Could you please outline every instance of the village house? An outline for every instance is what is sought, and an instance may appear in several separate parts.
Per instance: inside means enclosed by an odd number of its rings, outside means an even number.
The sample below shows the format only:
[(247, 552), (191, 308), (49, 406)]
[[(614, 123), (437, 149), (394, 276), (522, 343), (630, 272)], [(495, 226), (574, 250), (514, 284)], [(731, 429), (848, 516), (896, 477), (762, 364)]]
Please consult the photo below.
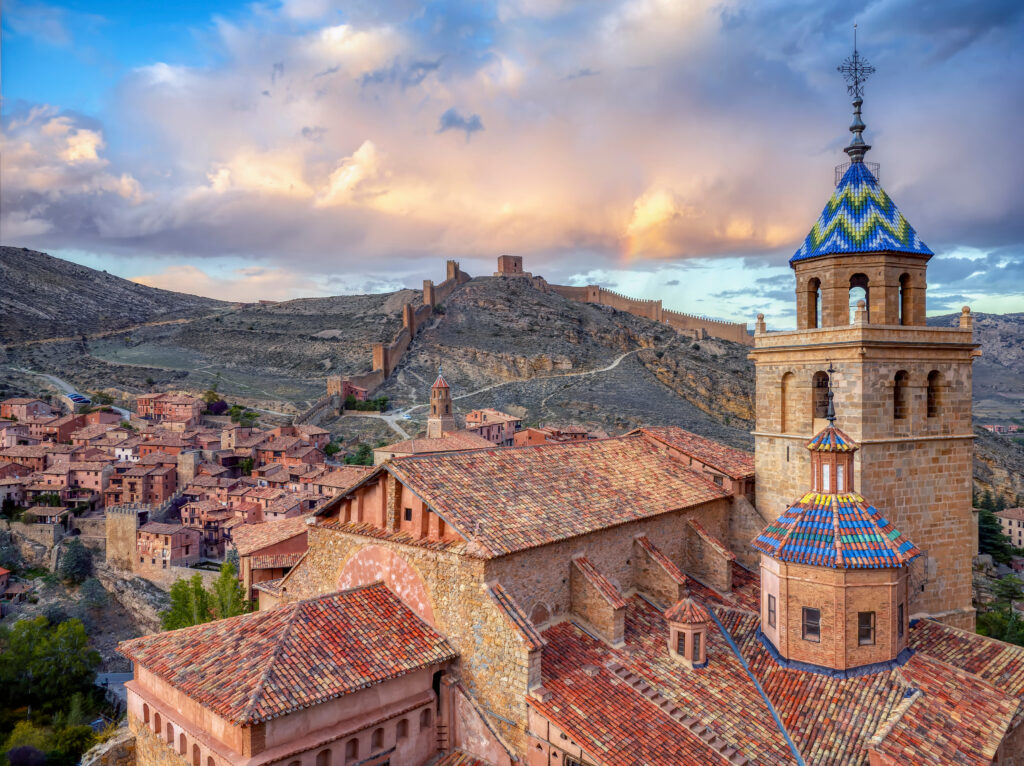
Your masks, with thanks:
[(12, 446), (0, 451), (0, 465), (7, 463), (16, 463), (22, 465), (34, 472), (43, 471), (47, 465), (48, 448), (44, 445), (37, 445), (33, 446)]
[(153, 522), (148, 522), (137, 530), (136, 551), (138, 563), (135, 569), (142, 572), (148, 567), (163, 569), (171, 567), (187, 567), (198, 562), (201, 558), (201, 541), (199, 531), (180, 524)]
[(308, 515), (286, 519), (236, 526), (231, 531), (231, 545), (239, 554), (239, 576), (247, 598), (257, 599), (256, 586), (262, 583), (279, 581), (299, 560), (307, 551), (307, 539)]
[(1024, 548), (1024, 508), (1018, 507), (995, 512), (995, 516), (999, 519), (1003, 534), (1007, 536), (1010, 540), (1011, 544), (1018, 548)]
[(177, 487), (176, 467), (164, 465), (145, 465), (141, 463), (114, 463), (108, 478), (108, 484), (103, 494), (105, 507), (130, 503), (140, 503), (157, 506), (169, 499), (175, 494)]
[(200, 533), (201, 547), (201, 554), (202, 558), (223, 559), (225, 551), (225, 544), (228, 538), (226, 523), (236, 518), (234, 511), (216, 501), (208, 500), (202, 500), (188, 503), (181, 508), (181, 520), (183, 525), (196, 530)]
[(153, 393), (138, 396), (136, 402), (136, 410), (140, 418), (163, 424), (166, 426), (175, 425), (183, 428), (195, 426), (200, 421), (204, 407), (203, 401), (199, 398), (184, 394), (164, 393)]
[(15, 446), (24, 446), (37, 444), (42, 440), (38, 437), (31, 436), (29, 426), (24, 423), (11, 420), (0, 420), (0, 450)]
[(563, 426), (551, 425), (546, 425), (539, 427), (528, 427), (516, 432), (513, 438), (513, 446), (528, 446), (549, 443), (562, 443), (580, 441), (591, 439), (606, 438), (609, 434), (589, 430), (580, 426), (572, 425)]
[(15, 397), (0, 402), (0, 417), (8, 419), (23, 421), (35, 418), (49, 417), (56, 414), (55, 410), (48, 404), (39, 399), (31, 398)]
[(515, 433), (522, 428), (523, 419), (491, 408), (472, 410), (465, 416), (466, 429), (473, 432), (498, 446), (513, 446)]

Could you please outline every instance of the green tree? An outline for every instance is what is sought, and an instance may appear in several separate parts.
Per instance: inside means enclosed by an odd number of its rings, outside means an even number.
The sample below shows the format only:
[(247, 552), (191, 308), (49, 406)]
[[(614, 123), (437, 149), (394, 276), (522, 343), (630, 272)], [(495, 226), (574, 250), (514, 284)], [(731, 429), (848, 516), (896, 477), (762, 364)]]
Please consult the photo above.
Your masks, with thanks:
[(983, 507), (979, 507), (978, 524), (978, 543), (979, 553), (991, 555), (994, 561), (1001, 563), (1008, 563), (1014, 552), (1010, 539), (1003, 533), (1001, 523), (992, 511)]
[(254, 462), (252, 458), (245, 458), (240, 461), (238, 465), (240, 471), (243, 476), (247, 476), (251, 474), (254, 466)]
[(245, 592), (241, 582), (237, 579), (237, 570), (233, 564), (226, 561), (221, 565), (219, 578), (213, 583), (211, 596), (215, 618), (220, 619), (241, 615), (249, 611), (249, 604), (245, 598)]
[(995, 602), (999, 607), (1009, 608), (1010, 602), (1024, 600), (1024, 594), (1022, 594), (1021, 587), (1024, 583), (1015, 575), (1008, 575), (995, 581), (992, 589)]
[(74, 538), (65, 547), (59, 568), (59, 574), (64, 580), (74, 583), (80, 583), (93, 574), (92, 554), (81, 542), (78, 538)]
[(79, 592), (83, 602), (89, 609), (100, 609), (108, 604), (109, 598), (105, 589), (98, 579), (94, 577), (90, 577), (84, 581), (80, 587)]
[(341, 446), (337, 443), (332, 441), (325, 446), (324, 451), (327, 456), (332, 457), (338, 453), (341, 449)]
[(976, 507), (991, 511), (995, 510), (991, 492), (989, 490), (985, 490), (982, 494), (978, 502)]
[(207, 405), (212, 404), (220, 400), (220, 397), (217, 391), (217, 384), (215, 384), (203, 393), (202, 398)]
[(73, 766), (78, 763), (81, 757), (96, 741), (95, 733), (89, 725), (74, 725), (59, 730), (53, 736), (51, 749), (48, 753), (47, 762), (48, 766)]
[(360, 465), (373, 465), (373, 453), (372, 449), (368, 444), (360, 443), (357, 447), (355, 453), (347, 455), (344, 459), (345, 464)]
[(212, 607), (210, 595), (204, 587), (201, 575), (197, 573), (188, 579), (179, 579), (172, 586), (170, 590), (170, 608), (160, 614), (163, 630), (173, 630), (212, 621)]
[(43, 616), (29, 620), (20, 620), (9, 628), (0, 627), (0, 700), (8, 704), (29, 704), (51, 710), (61, 706), (76, 692), (86, 692), (90, 690), (95, 679), (95, 671), (100, 662), (100, 655), (89, 647), (88, 637), (81, 620), (71, 619), (54, 626)]
[(43, 751), (50, 749), (51, 739), (50, 732), (45, 728), (34, 724), (30, 721), (24, 720), (17, 723), (5, 743), (4, 752), (17, 747), (30, 747)]

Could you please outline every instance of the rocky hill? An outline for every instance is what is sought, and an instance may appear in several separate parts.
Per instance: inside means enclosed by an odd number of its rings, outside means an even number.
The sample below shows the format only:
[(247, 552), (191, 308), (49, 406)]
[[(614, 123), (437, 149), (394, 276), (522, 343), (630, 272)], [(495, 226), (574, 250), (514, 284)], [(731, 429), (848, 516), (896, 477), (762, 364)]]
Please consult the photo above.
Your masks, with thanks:
[(144, 323), (192, 317), (211, 313), (228, 305), (220, 301), (148, 287), (38, 252), (22, 248), (0, 246), (0, 345), (49, 338), (88, 335)]

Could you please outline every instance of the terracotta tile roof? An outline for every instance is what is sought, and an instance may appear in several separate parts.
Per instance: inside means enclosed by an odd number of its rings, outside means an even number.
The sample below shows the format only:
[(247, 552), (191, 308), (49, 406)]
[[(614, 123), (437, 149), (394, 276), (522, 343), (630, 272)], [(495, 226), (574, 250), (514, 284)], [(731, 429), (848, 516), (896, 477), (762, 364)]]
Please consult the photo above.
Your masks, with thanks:
[(181, 524), (154, 522), (148, 522), (139, 528), (140, 532), (164, 535), (172, 535), (187, 529)]
[(754, 548), (776, 559), (809, 565), (852, 568), (902, 567), (921, 553), (914, 544), (904, 537), (880, 512), (857, 494), (825, 495), (811, 492), (807, 494), (765, 527), (752, 544)]
[(722, 556), (726, 559), (732, 561), (736, 559), (735, 555), (723, 542), (706, 530), (702, 524), (695, 519), (690, 519), (688, 523), (691, 528), (695, 530), (702, 539)]
[(606, 577), (598, 571), (591, 561), (585, 556), (577, 556), (571, 560), (590, 585), (594, 587), (614, 609), (624, 608), (627, 604), (619, 591)]
[(252, 585), (254, 589), (266, 592), (271, 595), (278, 596), (281, 594), (281, 585), (284, 577), (259, 582)]
[(901, 762), (956, 764), (991, 763), (993, 746), (1000, 740), (1019, 703), (1019, 678), (1006, 686), (961, 672), (925, 647), (939, 648), (982, 670), (997, 673), (1005, 667), (1003, 652), (986, 652), (1004, 646), (1019, 657), (1024, 650), (928, 621), (915, 621), (910, 628), (909, 645), (917, 651), (904, 666), (846, 679), (781, 667), (771, 656), (757, 636), (758, 616), (718, 607), (716, 612), (733, 637), (808, 764), (867, 764), (869, 749), (877, 749)]
[(641, 436), (629, 436), (610, 439), (496, 449), (395, 459), (379, 469), (391, 472), (464, 536), (477, 542), (487, 556), (497, 556), (582, 535), (594, 531), (727, 497), (727, 492)]
[(642, 427), (639, 432), (695, 458), (716, 470), (734, 479), (748, 478), (754, 475), (754, 457), (751, 453), (731, 447), (674, 426), (663, 427)]
[(310, 483), (316, 484), (335, 489), (342, 490), (347, 489), (357, 483), (364, 478), (372, 471), (372, 467), (358, 466), (348, 466), (348, 467), (332, 470), (314, 478)]
[(1019, 507), (1017, 508), (1009, 508), (995, 512), (995, 516), (1009, 520), (1019, 520), (1024, 521), (1024, 507)]
[(302, 551), (296, 553), (268, 554), (251, 556), (251, 569), (269, 569), (288, 568), (293, 567), (304, 554)]
[(903, 669), (901, 674), (913, 691), (905, 699), (915, 698), (891, 725), (876, 733), (878, 741), (872, 740), (872, 748), (902, 763), (910, 753), (916, 762), (986, 766), (991, 764), (1018, 707), (1018, 701), (978, 678), (923, 655), (916, 655)]
[(254, 724), (348, 694), (425, 667), (447, 662), (457, 655), (448, 642), (380, 583), (366, 586), (276, 608), (123, 642), (119, 646), (120, 652), (206, 708), (236, 724)]
[(728, 757), (745, 758), (751, 764), (790, 764), (796, 761), (754, 684), (714, 623), (706, 629), (708, 667), (692, 671), (682, 668), (667, 652), (668, 625), (659, 611), (639, 596), (629, 598), (625, 616), (625, 646), (619, 650), (595, 639), (567, 620), (542, 632), (547, 643), (542, 658), (542, 688), (551, 695), (546, 701), (531, 695), (526, 701), (564, 730), (571, 738), (601, 762), (621, 766), (678, 766), (682, 764), (729, 763)]
[(503, 613), (522, 638), (528, 650), (535, 651), (542, 649), (544, 643), (543, 639), (532, 623), (512, 597), (498, 582), (488, 589), (492, 599), (496, 602)]
[(232, 535), (232, 541), (240, 556), (249, 555), (257, 551), (301, 534), (305, 534), (307, 530), (307, 522), (308, 514), (291, 518), (269, 521), (256, 524), (246, 524), (233, 530)]
[(692, 625), (708, 623), (712, 622), (712, 618), (707, 608), (701, 603), (690, 596), (679, 601), (663, 613), (667, 621)]
[(447, 382), (440, 373), (431, 388), (451, 388)]
[(858, 446), (851, 438), (839, 429), (833, 426), (829, 426), (812, 438), (806, 445), (809, 450), (821, 452), (848, 452), (857, 450)]
[(439, 438), (419, 438), (402, 441), (381, 447), (374, 451), (393, 453), (397, 455), (414, 455), (449, 452), (487, 448), (494, 449), (493, 443), (470, 431), (456, 431)]

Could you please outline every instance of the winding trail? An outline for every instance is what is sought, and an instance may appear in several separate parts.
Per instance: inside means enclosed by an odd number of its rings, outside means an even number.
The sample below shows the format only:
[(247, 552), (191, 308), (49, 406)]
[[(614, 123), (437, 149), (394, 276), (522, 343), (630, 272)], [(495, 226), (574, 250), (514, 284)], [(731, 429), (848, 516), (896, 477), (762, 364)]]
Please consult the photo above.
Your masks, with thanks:
[[(7, 368), (26, 374), (43, 378), (65, 393), (78, 393), (77, 389), (69, 383), (55, 376), (48, 374), (34, 372), (26, 369), (10, 366)], [(131, 414), (128, 410), (110, 405), (111, 409), (117, 412), (126, 419), (130, 419)]]

